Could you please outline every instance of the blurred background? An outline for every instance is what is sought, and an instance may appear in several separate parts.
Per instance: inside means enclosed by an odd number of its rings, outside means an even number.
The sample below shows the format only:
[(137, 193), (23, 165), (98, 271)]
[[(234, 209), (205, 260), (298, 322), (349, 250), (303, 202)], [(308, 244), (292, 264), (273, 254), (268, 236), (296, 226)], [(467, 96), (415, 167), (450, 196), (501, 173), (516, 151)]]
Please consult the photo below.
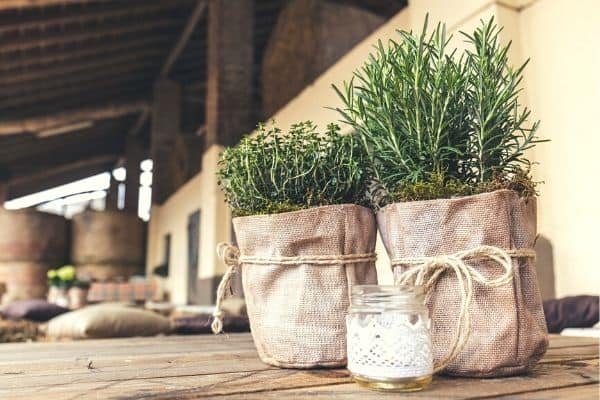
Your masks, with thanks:
[[(321, 126), (340, 120), (336, 113), (324, 107), (335, 107), (339, 101), (330, 86), (348, 80), (366, 59), (377, 39), (397, 38), (396, 29), (420, 30), (427, 12), (432, 22), (443, 21), (451, 33), (471, 30), (483, 19), (494, 17), (504, 28), (501, 39), (512, 42), (510, 58), (516, 66), (529, 59), (521, 100), (542, 122), (539, 135), (552, 140), (531, 151), (535, 178), (544, 182), (538, 202), (538, 272), (544, 299), (579, 294), (598, 294), (600, 279), (595, 249), (600, 218), (597, 183), (598, 111), (600, 104), (600, 24), (600, 3), (596, 0), (450, 0), (93, 0), (1, 0), (0, 5), (0, 206), (0, 275), (4, 302), (47, 295), (47, 270), (72, 263), (79, 279), (93, 282), (88, 297), (96, 301), (128, 299), (199, 305), (213, 305), (216, 288), (225, 268), (214, 253), (217, 242), (234, 240), (229, 212), (217, 185), (215, 174), (219, 152), (252, 131), (257, 122), (273, 118), (285, 129), (294, 122), (311, 119)], [(379, 272), (383, 283), (392, 279), (385, 255), (380, 246)]]

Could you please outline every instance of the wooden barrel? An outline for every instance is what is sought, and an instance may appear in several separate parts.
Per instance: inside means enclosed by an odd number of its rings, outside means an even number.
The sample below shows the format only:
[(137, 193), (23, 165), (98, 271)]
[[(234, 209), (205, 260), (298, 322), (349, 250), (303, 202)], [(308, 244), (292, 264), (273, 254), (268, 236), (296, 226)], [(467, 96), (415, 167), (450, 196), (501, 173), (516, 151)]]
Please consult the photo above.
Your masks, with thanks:
[(135, 274), (143, 273), (143, 268), (145, 257), (145, 223), (133, 214), (120, 211), (85, 211), (74, 216), (72, 220), (72, 235), (71, 258), (77, 269), (77, 275), (81, 278), (105, 281), (110, 280), (126, 279)]
[(5, 303), (15, 300), (46, 297), (47, 281), (46, 274), (48, 269), (58, 267), (65, 263), (67, 252), (67, 222), (63, 217), (42, 212), (31, 209), (23, 210), (6, 210), (0, 207), (0, 282), (4, 283), (6, 290), (1, 302)]

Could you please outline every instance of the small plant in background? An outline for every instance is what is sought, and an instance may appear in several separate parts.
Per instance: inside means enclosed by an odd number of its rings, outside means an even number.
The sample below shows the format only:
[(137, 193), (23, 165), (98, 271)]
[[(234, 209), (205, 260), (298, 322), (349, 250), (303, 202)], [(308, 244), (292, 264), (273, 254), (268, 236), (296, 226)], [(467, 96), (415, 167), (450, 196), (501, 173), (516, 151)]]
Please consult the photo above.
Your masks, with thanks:
[(346, 203), (360, 204), (365, 202), (365, 190), (368, 179), (366, 168), (367, 159), (362, 147), (353, 136), (340, 134), (338, 125), (330, 124), (324, 133), (319, 133), (316, 127), (311, 121), (294, 124), (284, 136), (280, 129), (274, 126), (259, 125), (256, 136), (243, 138), (237, 146), (225, 150), (220, 158), (218, 175), (219, 183), (235, 216), (242, 216), (293, 211), (317, 206)]
[(52, 286), (62, 288), (68, 288), (72, 286), (77, 282), (75, 268), (70, 265), (66, 265), (58, 269), (49, 270), (47, 274), (49, 286)]
[(471, 47), (460, 56), (447, 48), (451, 38), (446, 36), (445, 26), (438, 24), (430, 35), (427, 31), (427, 19), (421, 34), (417, 37), (410, 32), (399, 31), (400, 41), (390, 41), (387, 46), (379, 42), (369, 60), (342, 89), (333, 86), (345, 105), (339, 109), (344, 121), (354, 128), (368, 155), (377, 193), (371, 197), (377, 207), (391, 202), (442, 198), (486, 192), (501, 188), (517, 190), (524, 196), (535, 195), (535, 185), (529, 177), (530, 162), (524, 157), (524, 152), (540, 142), (536, 135), (539, 122), (528, 125), (529, 110), (520, 107), (518, 102), (519, 86), (526, 63), (516, 69), (510, 67), (507, 54), (511, 44), (502, 47), (499, 41), (500, 30), (491, 19), (475, 30), (472, 35), (462, 33)]

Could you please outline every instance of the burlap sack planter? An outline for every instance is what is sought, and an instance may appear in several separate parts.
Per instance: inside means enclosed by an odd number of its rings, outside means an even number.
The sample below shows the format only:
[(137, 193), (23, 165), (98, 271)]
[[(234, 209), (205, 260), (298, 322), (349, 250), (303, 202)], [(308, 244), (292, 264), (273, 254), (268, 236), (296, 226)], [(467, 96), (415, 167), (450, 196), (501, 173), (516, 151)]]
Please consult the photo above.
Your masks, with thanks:
[(276, 214), (233, 218), (233, 222), (240, 253), (228, 256), (228, 264), (241, 271), (243, 285), (252, 335), (261, 360), (267, 364), (287, 368), (338, 367), (346, 365), (346, 338), (345, 317), (349, 304), (349, 294), (353, 285), (375, 284), (377, 280), (374, 259), (376, 232), (375, 218), (371, 210), (357, 205), (346, 204), (311, 208), (306, 210)]
[[(478, 377), (494, 377), (512, 375), (527, 371), (535, 365), (547, 349), (547, 332), (537, 280), (534, 257), (518, 255), (530, 253), (536, 238), (536, 199), (522, 199), (514, 191), (500, 190), (494, 192), (459, 198), (389, 204), (377, 213), (377, 221), (384, 244), (391, 259), (396, 282), (406, 283), (406, 278), (427, 270), (421, 283), (430, 283), (428, 303), (432, 319), (434, 358), (438, 364), (446, 357), (460, 327), (463, 316), (470, 320), (470, 327), (464, 336), (464, 345), (442, 370), (445, 374)], [(465, 308), (469, 313), (461, 314), (462, 290), (468, 282), (472, 278), (472, 297)], [(500, 262), (504, 259), (509, 279), (493, 288), (482, 284), (481, 280), (501, 280), (505, 273)], [(460, 271), (471, 271), (459, 277), (452, 264)], [(491, 251), (491, 255), (477, 256), (481, 252)], [(498, 254), (504, 251), (504, 257)]]

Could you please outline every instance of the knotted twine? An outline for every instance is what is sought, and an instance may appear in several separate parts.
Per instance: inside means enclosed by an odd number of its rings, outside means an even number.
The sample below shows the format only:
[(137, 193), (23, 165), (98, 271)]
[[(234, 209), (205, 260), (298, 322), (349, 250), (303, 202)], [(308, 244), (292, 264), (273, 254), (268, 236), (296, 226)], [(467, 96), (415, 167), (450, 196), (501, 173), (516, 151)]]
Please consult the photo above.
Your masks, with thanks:
[[(395, 282), (398, 286), (407, 284), (423, 286), (427, 296), (431, 295), (440, 276), (447, 270), (453, 271), (457, 279), (461, 297), (459, 316), (457, 322), (455, 334), (446, 356), (437, 362), (434, 368), (434, 372), (439, 372), (448, 366), (458, 355), (462, 350), (470, 337), (471, 327), (471, 319), (469, 309), (473, 295), (473, 280), (489, 288), (496, 288), (510, 283), (513, 279), (512, 257), (519, 257), (536, 258), (535, 250), (526, 248), (505, 250), (494, 246), (481, 245), (472, 249), (462, 251), (449, 255), (444, 255), (429, 257), (414, 257), (396, 258), (391, 261), (392, 266), (417, 266), (401, 273)], [(477, 259), (488, 259), (494, 261), (503, 268), (504, 273), (496, 278), (487, 278), (473, 267), (466, 262)]]
[(217, 256), (227, 265), (227, 269), (221, 280), (217, 289), (215, 309), (213, 313), (214, 318), (211, 326), (213, 333), (217, 334), (223, 331), (223, 317), (222, 304), (228, 292), (231, 292), (231, 278), (238, 272), (238, 268), (244, 264), (267, 265), (285, 265), (289, 266), (305, 264), (320, 265), (336, 265), (376, 261), (376, 253), (364, 253), (344, 255), (321, 255), (299, 256), (270, 256), (268, 257), (241, 255), (239, 249), (227, 243), (219, 243), (217, 246)]

